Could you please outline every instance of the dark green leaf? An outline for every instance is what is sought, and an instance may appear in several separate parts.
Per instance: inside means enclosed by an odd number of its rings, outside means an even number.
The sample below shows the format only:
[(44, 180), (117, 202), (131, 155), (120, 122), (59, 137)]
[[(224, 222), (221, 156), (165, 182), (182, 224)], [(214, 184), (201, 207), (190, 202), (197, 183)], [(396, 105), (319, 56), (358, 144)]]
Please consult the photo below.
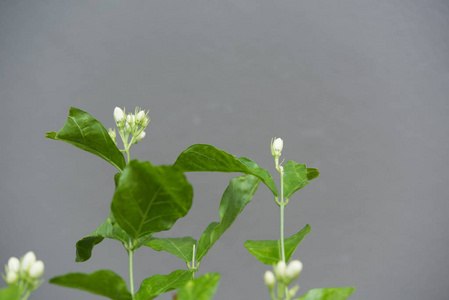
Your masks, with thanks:
[(310, 290), (305, 294), (299, 298), (295, 299), (298, 300), (345, 300), (354, 292), (355, 288), (353, 287), (343, 287), (339, 288), (332, 288), (314, 289)]
[(65, 275), (57, 276), (50, 279), (50, 283), (62, 286), (86, 291), (95, 294), (104, 296), (114, 300), (128, 300), (132, 299), (131, 295), (127, 289), (126, 282), (118, 275), (112, 271), (108, 270), (100, 270), (90, 274), (78, 273), (69, 273)]
[(252, 199), (259, 185), (260, 181), (257, 177), (250, 175), (241, 176), (231, 179), (231, 180), (222, 197), (219, 208), (219, 217), (221, 221), (211, 223), (206, 229), (200, 239), (198, 244), (197, 259), (198, 263), (204, 257), (212, 246), (231, 225), (244, 208)]
[(46, 137), (49, 138), (66, 142), (100, 157), (109, 162), (119, 170), (122, 171), (126, 164), (125, 160), (123, 155), (117, 147), (102, 124), (86, 112), (71, 106), (67, 122), (58, 133), (53, 131), (46, 134)]
[(118, 184), (114, 194), (111, 206), (111, 210), (117, 222), (133, 239), (137, 239), (147, 234), (170, 229), (178, 219), (186, 215), (192, 205), (193, 191), (192, 187), (188, 182), (182, 172), (172, 166), (154, 166), (148, 162), (140, 162), (136, 160), (132, 160), (126, 167), (118, 180)]
[(4, 288), (0, 289), (0, 299), (3, 300), (20, 300), (20, 295), (21, 295), (19, 287), (17, 284), (14, 284)]
[(219, 283), (220, 277), (220, 273), (209, 273), (201, 276), (194, 280), (187, 282), (184, 286), (179, 289), (178, 294), (178, 300), (210, 300), (214, 296)]
[(192, 271), (188, 270), (177, 270), (167, 275), (154, 275), (144, 280), (141, 285), (136, 295), (135, 300), (150, 300), (155, 298), (161, 294), (181, 287), (191, 280), (193, 275)]
[(284, 167), (284, 198), (289, 199), (292, 194), (303, 187), (309, 183), (307, 179), (307, 169), (305, 164), (299, 164), (293, 161), (289, 160)]
[[(258, 259), (262, 263), (270, 265), (275, 264), (283, 258), (280, 252), (280, 240), (261, 240), (257, 241), (247, 240), (244, 245), (252, 255)], [(305, 236), (310, 233), (311, 227), (307, 224), (304, 228), (294, 235), (284, 240), (284, 244), (286, 260), (288, 262), (297, 247)]]
[[(107, 218), (105, 222), (100, 225), (96, 230), (76, 243), (76, 262), (83, 262), (88, 260), (91, 256), (93, 247), (101, 242), (105, 238), (114, 239), (121, 242), (125, 245), (127, 245), (131, 239), (127, 233), (118, 225), (111, 214), (111, 217)], [(151, 238), (153, 234), (149, 234), (138, 238), (140, 239), (135, 240), (132, 249), (133, 250), (137, 249)]]
[(278, 195), (278, 191), (274, 182), (269, 172), (264, 169), (258, 167), (256, 163), (247, 158), (242, 157), (238, 159), (233, 155), (229, 154), (210, 145), (200, 144), (196, 144), (191, 146), (182, 152), (177, 159), (174, 166), (179, 168), (185, 172), (226, 172), (224, 173), (237, 172), (253, 175), (259, 178), (272, 192), (277, 197)]
[(197, 241), (190, 237), (185, 237), (181, 238), (153, 238), (148, 241), (145, 245), (152, 248), (157, 251), (163, 250), (168, 252), (182, 259), (188, 263), (192, 261), (193, 249), (193, 245), (196, 245)]
[(319, 172), (318, 169), (314, 168), (307, 168), (307, 178), (309, 181), (314, 179), (318, 177), (319, 176)]

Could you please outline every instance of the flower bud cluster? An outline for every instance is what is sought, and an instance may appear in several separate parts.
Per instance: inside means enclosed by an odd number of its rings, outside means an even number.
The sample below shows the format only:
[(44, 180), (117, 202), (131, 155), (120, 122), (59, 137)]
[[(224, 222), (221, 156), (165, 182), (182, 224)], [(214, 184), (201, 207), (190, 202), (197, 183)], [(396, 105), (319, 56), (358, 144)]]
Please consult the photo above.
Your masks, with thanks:
[[(146, 112), (137, 107), (136, 108), (134, 114), (132, 113), (126, 114), (125, 111), (118, 107), (117, 106), (114, 110), (113, 116), (124, 145), (128, 149), (133, 144), (137, 143), (143, 139), (146, 136), (145, 129), (148, 125), (150, 121), (148, 116), (149, 110)], [(109, 134), (112, 140), (116, 143), (116, 135), (115, 129), (109, 129)], [(131, 137), (131, 140), (128, 139)]]
[(20, 283), (20, 286), (26, 288), (24, 289), (32, 290), (36, 289), (42, 281), (40, 279), (44, 272), (44, 263), (40, 260), (36, 260), (35, 252), (29, 251), (19, 260), (17, 257), (12, 257), (8, 260), (8, 264), (5, 266), (5, 271), (6, 275), (2, 278), (10, 285)]
[[(273, 295), (274, 289), (277, 281), (278, 285), (278, 291), (284, 292), (284, 289), (296, 279), (300, 274), (304, 265), (298, 260), (293, 260), (287, 265), (284, 261), (280, 261), (272, 267), (274, 272), (270, 271), (266, 271), (264, 275), (264, 281), (269, 290)], [(293, 298), (299, 289), (299, 285), (295, 285), (295, 286), (288, 290), (288, 299)]]

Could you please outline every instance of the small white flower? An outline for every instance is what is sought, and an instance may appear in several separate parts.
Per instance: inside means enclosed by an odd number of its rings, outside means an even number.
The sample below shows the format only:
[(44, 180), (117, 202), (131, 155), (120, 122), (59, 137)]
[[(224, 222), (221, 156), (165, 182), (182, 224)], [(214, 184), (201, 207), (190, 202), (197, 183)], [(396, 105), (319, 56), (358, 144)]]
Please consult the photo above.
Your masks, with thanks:
[(19, 272), (20, 268), (20, 263), (19, 259), (15, 257), (11, 257), (8, 261), (8, 270), (14, 272)]
[(139, 124), (143, 123), (144, 119), (145, 121), (146, 116), (145, 111), (141, 110), (136, 116), (136, 122)]
[(279, 157), (281, 156), (281, 152), (283, 148), (283, 140), (280, 138), (276, 138), (274, 139), (276, 140), (272, 141), (271, 148), (272, 156), (275, 157)]
[(29, 274), (31, 277), (36, 279), (42, 276), (44, 272), (44, 264), (40, 259), (33, 264), (29, 270)]
[(266, 271), (264, 275), (264, 281), (266, 286), (271, 289), (275, 286), (276, 281), (275, 276), (272, 271)]
[(128, 114), (126, 118), (127, 121), (132, 127), (135, 123), (135, 118), (133, 114)]
[(132, 130), (130, 124), (126, 122), (125, 123), (124, 129), (125, 133), (130, 134)]
[(36, 261), (36, 257), (34, 253), (35, 252), (30, 251), (26, 253), (22, 259), (21, 265), (21, 269), (24, 271), (28, 271), (31, 267)]
[(9, 271), (6, 276), (5, 281), (9, 284), (13, 284), (17, 281), (19, 277), (17, 272)]
[(114, 118), (117, 125), (118, 126), (120, 127), (120, 124), (124, 121), (125, 117), (124, 113), (122, 109), (118, 107), (117, 106), (114, 110)]
[(290, 262), (286, 269), (286, 273), (285, 271), (286, 276), (290, 282), (294, 280), (298, 277), (301, 272), (303, 268), (303, 264), (299, 260), (295, 260), (291, 262)]
[(274, 273), (275, 271), (276, 276), (279, 280), (283, 280), (285, 278), (286, 268), (286, 263), (283, 261), (279, 261), (274, 268)]
[(136, 138), (136, 142), (140, 142), (146, 135), (146, 134), (143, 130)]

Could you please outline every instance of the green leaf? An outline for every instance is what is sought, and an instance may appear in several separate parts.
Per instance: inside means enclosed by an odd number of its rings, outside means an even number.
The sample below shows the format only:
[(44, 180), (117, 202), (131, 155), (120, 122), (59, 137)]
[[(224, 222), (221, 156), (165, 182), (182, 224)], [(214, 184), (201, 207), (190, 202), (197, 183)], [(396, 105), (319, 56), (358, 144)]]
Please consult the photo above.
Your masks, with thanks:
[(136, 300), (150, 300), (155, 298), (161, 294), (181, 287), (191, 280), (193, 275), (192, 271), (188, 270), (177, 270), (167, 275), (154, 275), (144, 280), (141, 285), (135, 297)]
[[(272, 265), (275, 264), (283, 258), (280, 252), (280, 240), (261, 240), (257, 241), (247, 240), (244, 245), (253, 256), (255, 257), (261, 262), (268, 265)], [(307, 224), (304, 228), (294, 235), (284, 240), (284, 244), (286, 260), (288, 262), (297, 247), (305, 236), (310, 233), (311, 227)]]
[(355, 290), (355, 287), (342, 287), (338, 288), (332, 288), (314, 289), (310, 290), (305, 294), (299, 298), (295, 299), (298, 300), (344, 300), (348, 298)]
[(196, 240), (190, 237), (184, 237), (182, 238), (153, 238), (148, 241), (145, 245), (152, 248), (157, 251), (163, 250), (168, 252), (182, 259), (189, 264), (192, 260), (193, 250), (193, 245), (197, 244)]
[[(131, 239), (127, 233), (117, 224), (112, 214), (96, 229), (96, 230), (76, 243), (76, 262), (82, 262), (86, 261), (90, 258), (92, 253), (93, 247), (103, 241), (104, 238), (114, 239), (121, 242), (122, 244), (127, 245)], [(138, 248), (141, 246), (151, 238), (153, 234), (151, 232), (150, 234), (143, 236), (138, 239), (134, 241), (134, 246), (133, 244), (132, 251)]]
[(20, 300), (20, 295), (21, 295), (19, 287), (17, 284), (14, 284), (4, 288), (0, 289), (0, 299), (3, 300)]
[(219, 283), (220, 277), (220, 273), (209, 273), (201, 276), (194, 280), (189, 281), (189, 282), (179, 289), (178, 294), (178, 300), (207, 300), (212, 299), (216, 292)]
[(260, 181), (257, 177), (250, 175), (241, 176), (231, 179), (231, 180), (222, 197), (219, 208), (219, 214), (220, 222), (214, 222), (209, 225), (204, 232), (201, 237), (198, 244), (197, 259), (198, 263), (204, 257), (213, 245), (232, 224), (244, 208), (252, 199), (259, 185)]
[(57, 276), (50, 279), (50, 283), (65, 287), (73, 288), (86, 291), (95, 294), (107, 297), (114, 300), (131, 300), (132, 298), (127, 288), (126, 282), (118, 275), (112, 271), (108, 270), (100, 270), (90, 274), (78, 273), (69, 273), (65, 275)]
[(145, 235), (152, 233), (170, 229), (178, 219), (186, 215), (192, 205), (193, 189), (183, 173), (172, 166), (154, 166), (149, 162), (140, 162), (137, 160), (132, 160), (126, 167), (118, 180), (118, 184), (114, 194), (111, 206), (111, 210), (117, 222), (133, 239), (137, 239)]
[(182, 152), (177, 159), (174, 166), (179, 168), (185, 172), (223, 172), (227, 173), (234, 172), (238, 172), (256, 176), (269, 188), (276, 197), (278, 196), (278, 191), (274, 182), (270, 174), (267, 170), (258, 167), (256, 163), (247, 158), (242, 157), (238, 159), (233, 155), (209, 145), (201, 144), (196, 144), (191, 146)]
[(123, 155), (117, 147), (102, 124), (86, 112), (71, 106), (67, 121), (57, 134), (55, 131), (47, 132), (46, 137), (56, 140), (61, 140), (100, 157), (109, 162), (119, 170), (122, 171), (126, 164)]
[(313, 168), (306, 168), (306, 164), (299, 164), (293, 161), (289, 160), (284, 167), (284, 198), (289, 199), (291, 195), (308, 184), (309, 184), (309, 180), (318, 177), (319, 173), (317, 169)]

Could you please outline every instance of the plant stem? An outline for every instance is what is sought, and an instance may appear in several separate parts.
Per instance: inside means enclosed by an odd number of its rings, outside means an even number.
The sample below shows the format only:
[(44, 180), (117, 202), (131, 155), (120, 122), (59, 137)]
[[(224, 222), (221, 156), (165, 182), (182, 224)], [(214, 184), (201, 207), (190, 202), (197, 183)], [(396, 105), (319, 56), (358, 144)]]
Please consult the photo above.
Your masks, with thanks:
[(133, 250), (128, 250), (129, 262), (129, 281), (130, 291), (133, 300), (135, 299), (134, 291), (133, 274)]
[(284, 172), (282, 166), (280, 166), (278, 170), (280, 174), (281, 184), (280, 203), (280, 235), (281, 253), (282, 259), (285, 263), (285, 257), (284, 238), (284, 210), (286, 203), (284, 202), (283, 191), (283, 182)]

